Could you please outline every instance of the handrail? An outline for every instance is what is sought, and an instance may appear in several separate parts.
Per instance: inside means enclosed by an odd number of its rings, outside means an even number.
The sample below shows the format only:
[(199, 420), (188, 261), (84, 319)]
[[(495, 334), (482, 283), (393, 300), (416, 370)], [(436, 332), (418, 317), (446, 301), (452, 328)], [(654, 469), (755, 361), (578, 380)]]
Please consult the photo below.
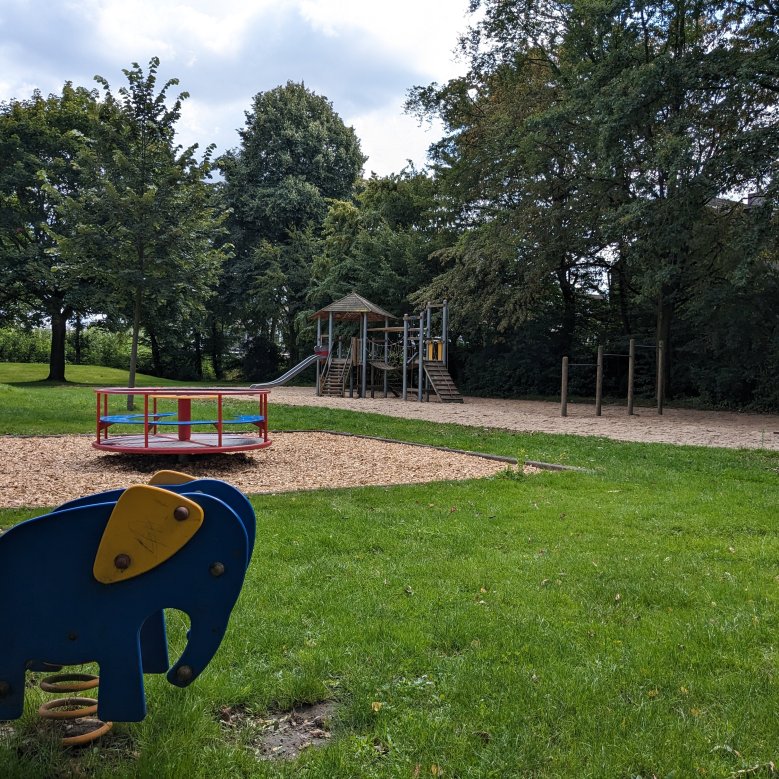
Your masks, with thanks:
[(328, 349), (328, 355), (323, 369), (322, 376), (327, 376), (331, 366), (333, 355), (333, 351), (332, 344), (329, 344)]

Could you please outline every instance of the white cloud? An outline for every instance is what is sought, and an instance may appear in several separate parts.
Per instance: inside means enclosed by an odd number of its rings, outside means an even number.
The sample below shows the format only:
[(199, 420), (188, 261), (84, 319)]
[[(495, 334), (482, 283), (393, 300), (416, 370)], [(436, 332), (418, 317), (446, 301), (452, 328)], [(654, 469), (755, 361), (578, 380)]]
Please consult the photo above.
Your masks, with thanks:
[(403, 114), (399, 107), (389, 107), (358, 116), (348, 118), (347, 123), (352, 125), (361, 141), (362, 151), (369, 157), (364, 167), (366, 177), (375, 172), (379, 175), (385, 175), (390, 172), (399, 172), (411, 160), (418, 169), (425, 166), (427, 148), (441, 137), (442, 131), (440, 123), (436, 122), (420, 127), (416, 119)]
[(205, 0), (190, 0), (178, 3), (162, 2), (155, 0), (139, 0), (130, 4), (124, 0), (93, 0), (93, 11), (99, 40), (128, 59), (138, 59), (138, 51), (151, 51), (162, 57), (184, 62), (191, 61), (197, 51), (227, 57), (244, 45), (246, 32), (255, 18), (272, 11), (274, 4), (271, 0), (254, 0), (250, 2), (235, 0), (221, 0), (218, 4)]
[(192, 97), (185, 102), (178, 136), (183, 144), (216, 142), (220, 152), (239, 145), (236, 129), (242, 127), (253, 96), (290, 80), (300, 81), (331, 100), (336, 111), (355, 128), (369, 160), (365, 170), (384, 174), (401, 169), (409, 158), (423, 166), (426, 147), (440, 136), (438, 127), (427, 131), (401, 112), (406, 91), (413, 85), (447, 81), (465, 68), (453, 58), (458, 36), (467, 28), (467, 0), (218, 0), (48, 0), (43, 14), (28, 0), (0, 0), (0, 100), (28, 98), (36, 88), (45, 93), (59, 92), (65, 80), (91, 88), (96, 72), (107, 78), (115, 92), (124, 82), (121, 70), (138, 61), (144, 68), (152, 55), (161, 57), (160, 82), (174, 76)]
[(458, 36), (465, 31), (468, 0), (396, 0), (392, 2), (367, 2), (363, 0), (299, 0), (302, 15), (326, 35), (337, 36), (346, 30), (355, 29), (372, 38), (374, 43), (384, 50), (392, 50), (400, 57), (410, 60), (421, 70), (441, 81), (454, 77), (463, 70), (455, 61), (455, 52)]
[(244, 113), (248, 106), (245, 101), (237, 101), (221, 104), (216, 111), (212, 103), (193, 97), (183, 102), (181, 115), (177, 128), (177, 143), (187, 147), (197, 143), (201, 154), (211, 142), (218, 142), (217, 155), (239, 146), (239, 139), (236, 130), (243, 127), (245, 119)]

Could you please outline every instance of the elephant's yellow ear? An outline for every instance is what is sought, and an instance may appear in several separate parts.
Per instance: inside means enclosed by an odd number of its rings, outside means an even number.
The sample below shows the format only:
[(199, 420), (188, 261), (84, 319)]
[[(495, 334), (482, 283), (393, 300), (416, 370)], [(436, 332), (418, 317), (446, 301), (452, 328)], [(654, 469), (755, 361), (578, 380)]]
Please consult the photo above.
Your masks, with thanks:
[(203, 522), (204, 510), (196, 503), (182, 496), (155, 486), (139, 485), (129, 488), (121, 495), (112, 512), (100, 542), (93, 568), (93, 574), (98, 581), (109, 584), (132, 578), (151, 570), (172, 556), (192, 538)]
[(161, 470), (154, 473), (148, 483), (152, 485), (162, 486), (167, 485), (177, 485), (193, 481), (197, 478), (184, 473), (172, 470)]

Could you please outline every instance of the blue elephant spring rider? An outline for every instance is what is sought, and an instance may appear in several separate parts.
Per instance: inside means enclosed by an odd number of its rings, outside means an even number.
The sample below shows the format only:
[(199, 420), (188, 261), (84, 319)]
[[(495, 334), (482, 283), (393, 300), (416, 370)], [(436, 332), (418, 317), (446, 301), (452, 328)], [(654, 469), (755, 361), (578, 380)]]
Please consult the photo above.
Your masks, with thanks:
[[(0, 535), (0, 604), (4, 625), (0, 654), (0, 720), (20, 718), (24, 708), (25, 669), (41, 671), (68, 665), (98, 662), (100, 669), (100, 690), (97, 714), (102, 721), (141, 721), (146, 713), (143, 673), (166, 673), (170, 683), (184, 688), (197, 678), (217, 651), (241, 589), (254, 544), (256, 528), (254, 511), (244, 495), (226, 482), (194, 478), (168, 471), (156, 474), (149, 484), (95, 494), (65, 504), (49, 514), (25, 521)], [(190, 616), (190, 628), (183, 654), (171, 667), (169, 663), (164, 608), (179, 609)]]

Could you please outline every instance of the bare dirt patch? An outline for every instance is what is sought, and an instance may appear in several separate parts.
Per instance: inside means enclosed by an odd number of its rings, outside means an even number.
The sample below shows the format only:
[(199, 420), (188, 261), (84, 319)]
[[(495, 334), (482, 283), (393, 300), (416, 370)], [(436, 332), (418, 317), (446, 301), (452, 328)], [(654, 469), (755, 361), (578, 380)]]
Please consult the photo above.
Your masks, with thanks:
[(325, 745), (330, 738), (330, 723), (336, 708), (336, 703), (330, 700), (313, 704), (299, 706), (290, 711), (274, 713), (254, 714), (244, 707), (223, 707), (219, 713), (219, 719), (223, 729), (233, 739), (244, 745), (253, 752), (258, 760), (295, 760), (304, 749)]
[(246, 493), (265, 493), (324, 488), (403, 484), (487, 477), (506, 469), (507, 463), (476, 456), (371, 439), (323, 433), (275, 433), (271, 447), (251, 452), (193, 457), (180, 463), (175, 456), (144, 456), (107, 453), (93, 449), (88, 436), (0, 437), (0, 507), (33, 506), (53, 506), (87, 494), (144, 483), (157, 470), (168, 468), (184, 471), (194, 476), (225, 479)]

